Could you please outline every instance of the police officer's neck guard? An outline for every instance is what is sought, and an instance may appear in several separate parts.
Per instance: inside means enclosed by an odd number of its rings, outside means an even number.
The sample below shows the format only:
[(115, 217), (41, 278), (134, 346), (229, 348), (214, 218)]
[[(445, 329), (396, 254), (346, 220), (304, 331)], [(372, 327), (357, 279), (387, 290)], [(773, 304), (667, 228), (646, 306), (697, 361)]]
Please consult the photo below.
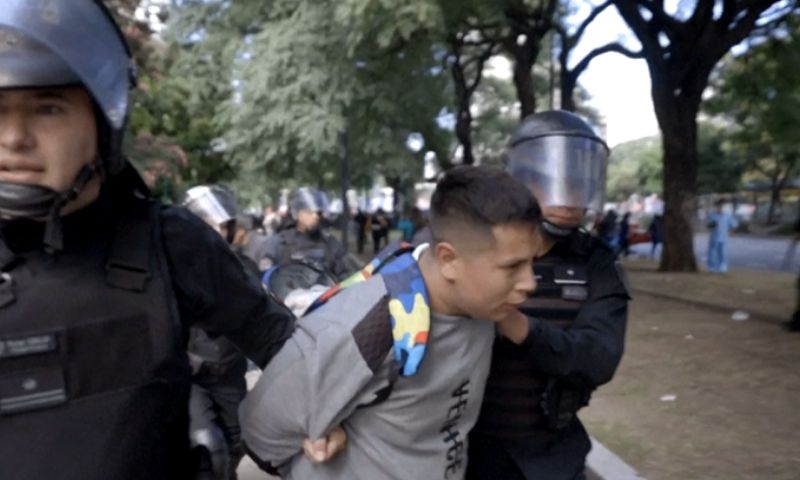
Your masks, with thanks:
[(4, 182), (0, 182), (0, 218), (9, 219), (26, 218), (46, 221), (46, 225), (43, 243), (46, 249), (51, 252), (60, 251), (63, 247), (63, 240), (60, 222), (62, 209), (70, 202), (76, 199), (88, 183), (97, 173), (99, 169), (100, 160), (96, 160), (81, 168), (70, 188), (63, 192), (59, 192), (44, 186), (19, 184)]
[(546, 220), (543, 220), (541, 224), (542, 228), (547, 235), (556, 240), (560, 240), (569, 238), (573, 236), (579, 229), (579, 227), (567, 227), (559, 226), (553, 223)]

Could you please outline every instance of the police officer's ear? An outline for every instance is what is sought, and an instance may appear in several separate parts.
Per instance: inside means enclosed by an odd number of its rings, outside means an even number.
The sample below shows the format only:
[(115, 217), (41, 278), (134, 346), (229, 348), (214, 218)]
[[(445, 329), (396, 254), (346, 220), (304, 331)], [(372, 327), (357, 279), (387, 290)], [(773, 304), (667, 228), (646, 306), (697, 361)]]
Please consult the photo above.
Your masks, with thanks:
[(459, 253), (454, 245), (445, 241), (435, 243), (432, 247), (432, 250), (441, 274), (446, 279), (453, 282), (458, 276), (458, 267), (460, 260)]

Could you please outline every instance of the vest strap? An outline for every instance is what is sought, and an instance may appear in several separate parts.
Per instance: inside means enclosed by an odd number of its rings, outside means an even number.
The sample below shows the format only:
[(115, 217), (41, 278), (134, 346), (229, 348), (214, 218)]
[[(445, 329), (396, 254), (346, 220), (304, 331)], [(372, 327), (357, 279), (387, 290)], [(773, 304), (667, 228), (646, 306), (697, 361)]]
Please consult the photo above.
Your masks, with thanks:
[(134, 211), (131, 219), (126, 217), (118, 222), (110, 255), (106, 264), (106, 283), (115, 288), (136, 291), (144, 291), (151, 276), (150, 268), (152, 225), (145, 213), (148, 209), (147, 204), (142, 201), (142, 208), (133, 207)]

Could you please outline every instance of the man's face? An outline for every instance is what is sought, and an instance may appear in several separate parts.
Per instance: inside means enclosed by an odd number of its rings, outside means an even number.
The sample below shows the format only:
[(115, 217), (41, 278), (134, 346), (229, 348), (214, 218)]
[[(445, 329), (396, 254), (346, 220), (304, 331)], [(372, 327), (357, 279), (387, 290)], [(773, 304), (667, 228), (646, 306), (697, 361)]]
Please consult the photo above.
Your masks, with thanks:
[(559, 227), (573, 228), (581, 225), (583, 221), (585, 213), (584, 209), (580, 207), (550, 206), (544, 206), (542, 209), (542, 213), (545, 220)]
[(0, 181), (48, 187), (57, 191), (65, 191), (72, 185), (81, 167), (91, 162), (97, 154), (97, 132), (92, 101), (84, 89), (76, 87), (38, 89), (0, 90)]
[(298, 229), (301, 231), (311, 231), (316, 229), (319, 225), (320, 220), (319, 215), (316, 211), (314, 211), (307, 209), (301, 209), (298, 213), (297, 217)]
[(533, 225), (522, 223), (511, 223), (493, 227), (492, 232), (495, 241), (486, 240), (481, 248), (462, 248), (453, 264), (452, 284), (454, 289), (453, 293), (459, 310), (473, 318), (501, 321), (515, 312), (517, 306), (526, 299), (529, 293), (535, 289), (536, 283), (533, 274), (532, 261), (538, 249), (538, 238)]

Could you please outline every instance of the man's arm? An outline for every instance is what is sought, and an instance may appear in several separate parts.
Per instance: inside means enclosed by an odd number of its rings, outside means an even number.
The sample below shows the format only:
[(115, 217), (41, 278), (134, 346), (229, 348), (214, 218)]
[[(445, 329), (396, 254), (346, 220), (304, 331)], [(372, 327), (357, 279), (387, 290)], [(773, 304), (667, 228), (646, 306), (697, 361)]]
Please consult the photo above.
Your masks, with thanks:
[(274, 356), (294, 330), (294, 317), (288, 309), (265, 293), (258, 278), (248, 273), (225, 241), (207, 225), (184, 209), (167, 207), (162, 213), (162, 238), (181, 319), (185, 325), (201, 328), (211, 335), (225, 335), (249, 358), (262, 367)]
[(519, 319), (516, 324), (500, 325), (500, 333), (526, 348), (530, 358), (540, 371), (551, 376), (567, 378), (593, 388), (611, 380), (623, 354), (627, 314), (628, 292), (622, 278), (621, 266), (615, 265), (614, 256), (603, 250), (591, 258), (588, 267), (591, 296), (581, 309), (572, 327), (564, 330), (544, 320), (536, 318)]
[[(279, 467), (303, 451), (305, 439), (316, 440), (330, 433), (341, 424), (359, 407), (375, 401), (390, 386), (397, 371), (391, 352), (392, 341), (386, 297), (365, 308), (358, 306), (359, 299), (375, 297), (359, 288), (360, 284), (337, 295), (331, 302), (299, 322), (295, 333), (264, 371), (258, 383), (245, 399), (240, 408), (242, 435), (248, 449), (261, 465)], [(352, 318), (341, 321), (346, 312)]]

